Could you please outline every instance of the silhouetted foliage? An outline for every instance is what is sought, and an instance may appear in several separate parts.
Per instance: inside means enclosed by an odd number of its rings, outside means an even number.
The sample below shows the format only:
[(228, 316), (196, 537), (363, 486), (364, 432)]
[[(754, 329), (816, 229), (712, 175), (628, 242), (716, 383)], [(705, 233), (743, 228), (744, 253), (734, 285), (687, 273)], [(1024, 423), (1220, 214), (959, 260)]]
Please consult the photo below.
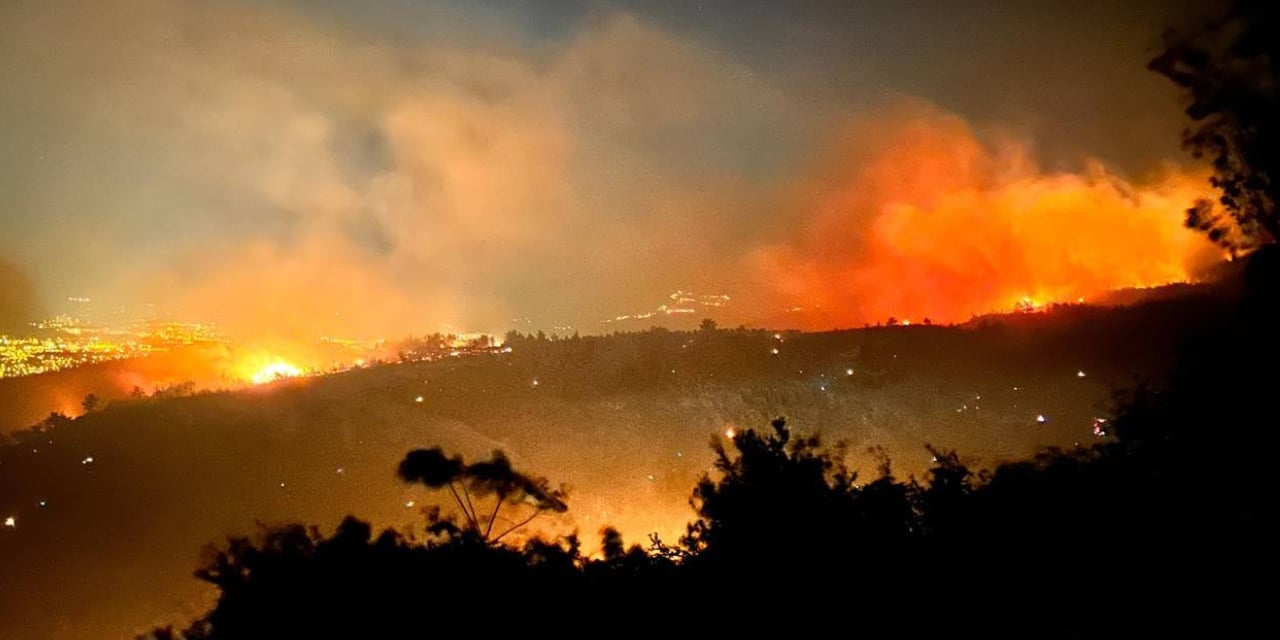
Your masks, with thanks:
[[(447, 457), (440, 448), (414, 450), (408, 453), (399, 466), (399, 476), (407, 482), (417, 482), (433, 489), (448, 488), (465, 521), (461, 532), (472, 538), (488, 543), (495, 543), (526, 525), (544, 512), (564, 513), (567, 509), (565, 488), (553, 489), (545, 478), (537, 478), (515, 471), (503, 451), (495, 451), (491, 459), (466, 464), (460, 456)], [(495, 531), (495, 524), (501, 519), (500, 512), (504, 504), (512, 507), (525, 506), (530, 510), (518, 521), (509, 521), (506, 528)], [(487, 497), (493, 501), (493, 507), (486, 516), (477, 509), (476, 500)], [(441, 528), (447, 528), (446, 519), (439, 519), (435, 524)]]
[(294, 525), (262, 529), (257, 536), (230, 538), (224, 546), (208, 548), (196, 577), (219, 588), (217, 607), (182, 630), (156, 629), (148, 637), (201, 639), (289, 637), (385, 637), (423, 634), (426, 628), (469, 630), (486, 636), (549, 625), (561, 632), (595, 633), (620, 603), (669, 588), (674, 563), (647, 553), (637, 545), (627, 549), (616, 530), (603, 531), (605, 552), (603, 559), (584, 558), (576, 535), (555, 542), (532, 538), (521, 547), (471, 544), (463, 540), (431, 537), (424, 544), (387, 530), (375, 536), (369, 524), (348, 516), (328, 538), (313, 527)]
[[(840, 539), (853, 542), (867, 532), (859, 527), (858, 504), (863, 492), (854, 485), (856, 475), (844, 466), (839, 453), (823, 449), (817, 437), (793, 438), (784, 418), (772, 421), (772, 434), (762, 435), (751, 429), (730, 438), (736, 457), (719, 440), (713, 441), (719, 480), (706, 475), (696, 486), (691, 502), (700, 518), (691, 525), (683, 543), (696, 555), (698, 563), (712, 566), (714, 571), (758, 570), (757, 563), (786, 562), (785, 554), (770, 554), (767, 550), (812, 546), (821, 540)], [(783, 570), (782, 566), (769, 566), (768, 570)]]
[(75, 422), (74, 419), (60, 412), (51, 412), (47, 417), (25, 429), (13, 432), (10, 436), (13, 441), (23, 443), (31, 441), (58, 430), (67, 427)]
[(1150, 62), (1150, 67), (1182, 88), (1189, 101), (1186, 112), (1196, 124), (1185, 132), (1183, 144), (1197, 156), (1210, 159), (1214, 169), (1213, 184), (1220, 189), (1225, 215), (1203, 200), (1188, 211), (1187, 225), (1205, 231), (1215, 241), (1233, 252), (1280, 240), (1280, 134), (1280, 38), (1280, 9), (1267, 0), (1237, 0), (1223, 15), (1194, 30), (1168, 32), (1165, 50)]

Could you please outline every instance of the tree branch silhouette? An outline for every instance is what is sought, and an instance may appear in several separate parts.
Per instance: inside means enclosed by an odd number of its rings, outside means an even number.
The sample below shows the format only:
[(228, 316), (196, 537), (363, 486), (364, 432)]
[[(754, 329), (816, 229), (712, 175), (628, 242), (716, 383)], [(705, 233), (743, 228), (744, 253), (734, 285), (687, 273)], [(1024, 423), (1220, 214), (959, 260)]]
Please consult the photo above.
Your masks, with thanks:
[[(565, 493), (563, 489), (553, 490), (546, 479), (527, 475), (515, 470), (503, 451), (494, 451), (491, 458), (468, 464), (459, 456), (447, 457), (439, 447), (410, 451), (399, 466), (398, 472), (403, 481), (420, 483), (431, 489), (448, 488), (465, 521), (462, 531), (491, 546), (509, 534), (521, 528), (545, 512), (563, 512), (568, 509), (564, 501)], [(513, 526), (494, 536), (494, 529), (504, 507), (513, 508), (519, 505), (529, 506), (534, 512)], [(486, 520), (481, 520), (473, 494), (477, 497), (491, 496), (494, 502)]]

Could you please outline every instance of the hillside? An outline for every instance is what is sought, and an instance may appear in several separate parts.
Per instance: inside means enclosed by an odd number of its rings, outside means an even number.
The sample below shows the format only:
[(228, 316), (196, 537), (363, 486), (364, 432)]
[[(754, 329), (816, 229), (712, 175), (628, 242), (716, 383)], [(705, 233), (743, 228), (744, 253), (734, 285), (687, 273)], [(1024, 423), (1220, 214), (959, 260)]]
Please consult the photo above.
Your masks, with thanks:
[[(211, 593), (190, 576), (202, 545), (265, 523), (304, 521), (331, 527), (346, 513), (356, 513), (382, 527), (420, 524), (419, 510), (431, 497), (394, 479), (394, 466), (409, 448), (434, 445), (473, 456), (501, 447), (520, 467), (570, 485), (569, 516), (546, 525), (593, 534), (609, 522), (635, 540), (654, 530), (673, 542), (690, 516), (686, 498), (696, 479), (711, 467), (707, 441), (729, 427), (756, 426), (783, 414), (796, 429), (847, 442), (854, 468), (871, 469), (880, 455), (866, 449), (881, 446), (899, 475), (919, 473), (928, 461), (925, 442), (958, 450), (978, 466), (1024, 456), (1044, 446), (1068, 446), (1093, 440), (1094, 417), (1105, 416), (1112, 391), (1163, 372), (1183, 338), (1216, 313), (1211, 294), (1195, 290), (1190, 295), (1117, 309), (1071, 306), (1044, 313), (989, 318), (960, 327), (891, 327), (820, 333), (748, 331), (674, 332), (665, 330), (558, 341), (516, 340), (511, 353), (373, 367), (325, 377), (293, 380), (236, 392), (116, 401), (61, 428), (0, 449), (0, 516), (14, 516), (17, 527), (0, 530), (0, 637), (116, 637), (202, 612)], [(47, 612), (38, 620), (13, 613), (34, 610)]]

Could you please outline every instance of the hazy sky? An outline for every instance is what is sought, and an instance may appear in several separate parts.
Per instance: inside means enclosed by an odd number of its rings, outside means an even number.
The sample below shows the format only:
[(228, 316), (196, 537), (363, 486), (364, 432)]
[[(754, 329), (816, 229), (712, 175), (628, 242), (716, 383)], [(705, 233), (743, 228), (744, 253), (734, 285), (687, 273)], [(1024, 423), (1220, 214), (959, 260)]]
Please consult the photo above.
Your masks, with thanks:
[[(959, 283), (968, 297), (941, 306), (940, 317), (1003, 301), (1012, 288), (991, 284), (991, 275), (1028, 262), (1026, 248), (973, 262), (902, 268), (938, 251), (933, 244), (884, 253), (884, 216), (913, 206), (904, 224), (952, 235), (937, 219), (960, 220), (970, 226), (1036, 209), (1065, 219), (1074, 213), (1041, 203), (1075, 199), (1099, 212), (1100, 235), (1132, 209), (1142, 223), (1124, 225), (1158, 260), (1186, 263), (1188, 250), (1174, 218), (1190, 188), (1177, 144), (1182, 122), (1175, 92), (1145, 66), (1165, 25), (1188, 14), (1172, 2), (473, 2), (355, 1), (7, 0), (0, 4), (0, 270), (0, 301), (35, 299), (56, 310), (68, 296), (89, 296), (129, 305), (154, 302), (192, 319), (215, 319), (246, 331), (390, 333), (454, 326), (497, 330), (517, 316), (597, 330), (599, 318), (655, 307), (675, 288), (735, 295), (738, 318), (762, 317), (824, 290), (856, 301), (830, 315), (829, 324), (858, 323), (897, 305), (926, 312), (941, 305), (931, 297), (859, 296), (888, 277)], [(1080, 266), (1066, 260), (1043, 290), (1062, 293), (1164, 277), (1167, 272), (1073, 275)], [(982, 242), (1016, 242), (1026, 235), (1005, 217)], [(38, 311), (9, 308), (0, 320)]]

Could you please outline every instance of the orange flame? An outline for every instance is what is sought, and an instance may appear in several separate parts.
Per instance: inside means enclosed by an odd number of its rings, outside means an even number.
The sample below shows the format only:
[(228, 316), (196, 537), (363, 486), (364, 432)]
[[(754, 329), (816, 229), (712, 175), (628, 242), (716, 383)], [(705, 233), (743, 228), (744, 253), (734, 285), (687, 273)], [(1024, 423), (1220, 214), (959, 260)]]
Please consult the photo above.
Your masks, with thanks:
[(963, 120), (931, 109), (914, 108), (907, 116), (855, 128), (835, 153), (823, 180), (807, 186), (795, 206), (801, 225), (793, 241), (764, 247), (752, 256), (768, 287), (809, 311), (808, 324), (828, 327), (881, 321), (891, 316), (954, 322), (978, 315), (1090, 298), (1111, 290), (1187, 281), (1222, 256), (1210, 241), (1183, 226), (1184, 212), (1197, 198), (1213, 197), (1206, 175), (1168, 168), (1143, 184), (1127, 181), (1093, 160), (1082, 173), (1044, 173), (1034, 165), (1025, 146), (1010, 143), (997, 150), (981, 143)]
[(264, 384), (286, 378), (298, 377), (303, 373), (301, 369), (284, 361), (278, 360), (261, 368), (250, 375), (250, 381), (254, 384)]
[(236, 364), (232, 367), (233, 377), (241, 381), (257, 385), (267, 384), (283, 379), (300, 377), (306, 373), (302, 367), (274, 353), (263, 351), (257, 351), (236, 358)]

